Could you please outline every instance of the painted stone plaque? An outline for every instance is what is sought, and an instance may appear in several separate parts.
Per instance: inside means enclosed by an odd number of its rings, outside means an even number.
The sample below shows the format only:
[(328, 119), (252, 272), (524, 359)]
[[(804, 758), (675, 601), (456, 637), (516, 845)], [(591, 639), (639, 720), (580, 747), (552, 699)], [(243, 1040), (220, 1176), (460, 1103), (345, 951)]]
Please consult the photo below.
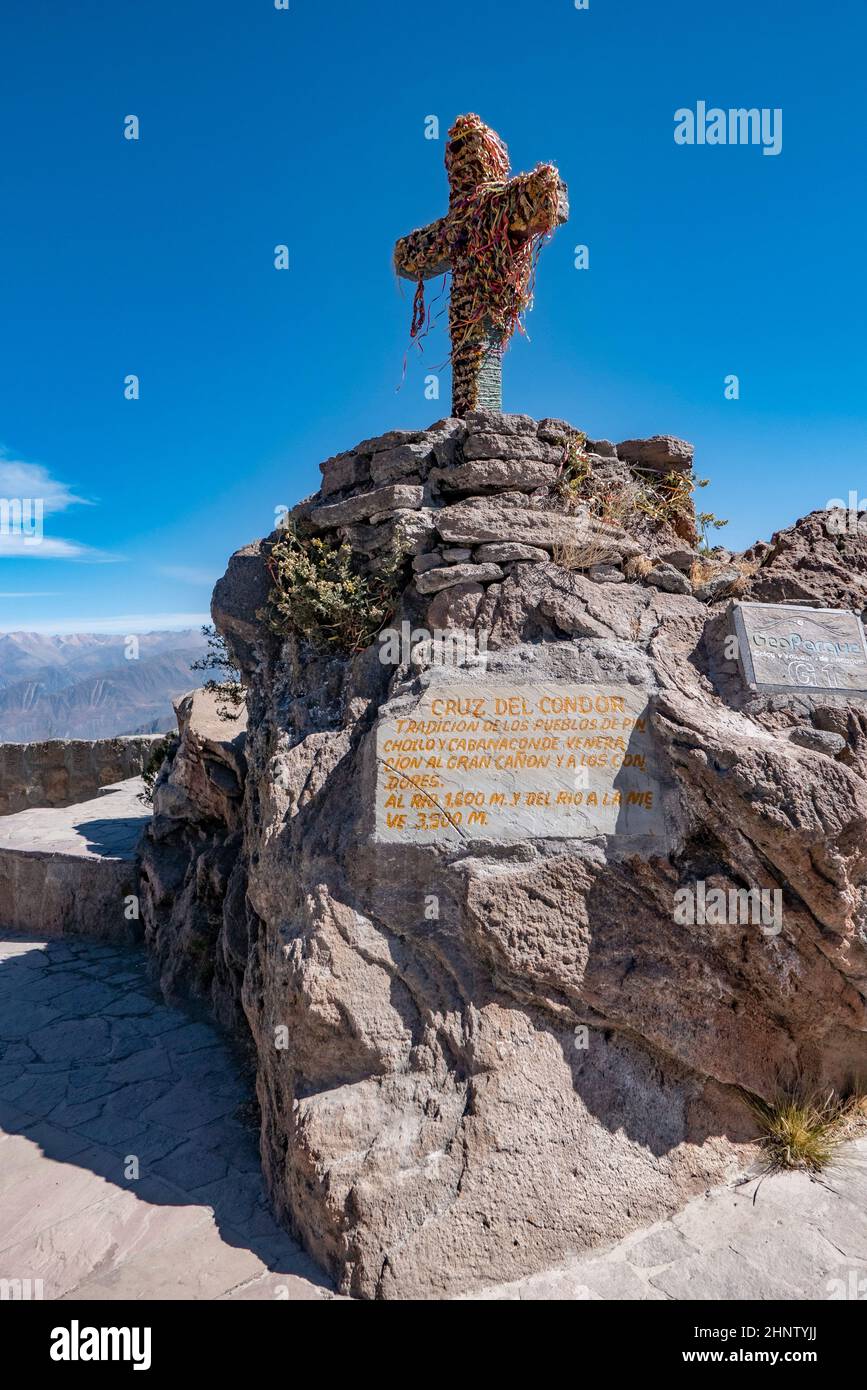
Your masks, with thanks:
[(784, 692), (795, 689), (867, 693), (867, 648), (859, 615), (848, 610), (761, 603), (739, 603), (734, 606), (734, 621), (742, 673), (747, 684), (756, 691)]
[(665, 822), (653, 740), (649, 725), (646, 691), (630, 685), (499, 684), (482, 681), (433, 686), (404, 713), (383, 718), (377, 731), (376, 837), (385, 842), (453, 844), (462, 840), (522, 841), (533, 838), (587, 838), (600, 835), (642, 839), (661, 835)]

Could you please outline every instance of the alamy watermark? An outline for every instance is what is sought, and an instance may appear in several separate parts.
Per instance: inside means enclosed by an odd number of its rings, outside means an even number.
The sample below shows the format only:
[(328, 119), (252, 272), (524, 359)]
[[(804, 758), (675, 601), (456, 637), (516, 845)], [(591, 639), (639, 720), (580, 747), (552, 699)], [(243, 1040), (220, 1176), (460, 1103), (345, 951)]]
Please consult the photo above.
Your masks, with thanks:
[(761, 146), (763, 155), (777, 156), (782, 150), (782, 121), (783, 113), (781, 108), (729, 108), (709, 107), (704, 100), (698, 100), (695, 109), (680, 108), (674, 112), (674, 142), (680, 145), (750, 145)]
[(849, 1269), (845, 1279), (838, 1277), (828, 1279), (825, 1286), (829, 1300), (834, 1301), (848, 1300), (861, 1301), (867, 1301), (867, 1280), (864, 1270)]
[(13, 536), (22, 538), (24, 545), (36, 546), (42, 542), (44, 535), (44, 498), (0, 498), (0, 537)]
[(825, 523), (826, 532), (834, 536), (867, 534), (867, 498), (859, 498), (857, 490), (850, 489), (846, 500), (839, 498), (832, 498), (826, 502), (824, 510), (828, 513)]
[(40, 1278), (0, 1278), (0, 1301), (27, 1301), (44, 1299), (44, 1281)]
[(775, 937), (781, 933), (783, 913), (781, 889), (728, 889), (709, 887), (704, 880), (698, 880), (694, 885), (681, 887), (674, 894), (674, 922), (679, 925), (744, 926), (749, 925), (758, 926), (764, 936)]
[(151, 1353), (152, 1331), (150, 1327), (131, 1326), (81, 1326), (79, 1319), (72, 1319), (69, 1326), (56, 1326), (51, 1332), (50, 1358), (56, 1362), (118, 1361), (131, 1362), (133, 1371), (148, 1370), (151, 1365)]
[(379, 659), (383, 665), (401, 666), (422, 660), (425, 666), (460, 668), (468, 666), (485, 668), (487, 661), (487, 635), (484, 631), (477, 634), (473, 630), (413, 628), (405, 619), (398, 628), (384, 628), (378, 633)]

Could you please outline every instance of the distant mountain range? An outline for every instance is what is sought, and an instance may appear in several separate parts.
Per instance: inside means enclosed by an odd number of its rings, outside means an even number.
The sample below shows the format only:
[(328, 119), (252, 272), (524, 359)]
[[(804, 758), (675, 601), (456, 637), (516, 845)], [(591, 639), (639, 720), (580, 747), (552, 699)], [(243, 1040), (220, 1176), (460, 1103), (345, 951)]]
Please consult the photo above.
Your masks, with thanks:
[(198, 629), (144, 634), (138, 637), (138, 659), (129, 659), (124, 636), (87, 634), (51, 635), (24, 632), (0, 633), (0, 743), (40, 741), (48, 739), (94, 739), (133, 733), (161, 732), (176, 727), (171, 701), (204, 681), (209, 673), (193, 672), (190, 665), (206, 653), (206, 640)]

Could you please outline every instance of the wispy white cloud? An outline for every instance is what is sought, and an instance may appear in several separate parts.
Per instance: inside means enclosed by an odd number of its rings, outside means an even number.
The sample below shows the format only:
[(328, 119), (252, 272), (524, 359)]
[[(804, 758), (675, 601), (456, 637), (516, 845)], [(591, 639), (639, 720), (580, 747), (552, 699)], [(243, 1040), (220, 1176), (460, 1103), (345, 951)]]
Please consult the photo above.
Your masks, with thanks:
[(16, 532), (5, 533), (0, 529), (0, 559), (5, 558), (44, 560), (67, 560), (85, 563), (110, 563), (120, 561), (123, 557), (75, 542), (56, 537), (34, 536)]
[(158, 573), (181, 583), (213, 587), (219, 576), (213, 571), (202, 567), (178, 565), (163, 565), (158, 567)]
[(91, 500), (77, 495), (69, 485), (57, 479), (42, 465), (11, 458), (8, 450), (0, 446), (0, 559), (22, 559), (61, 560), (82, 563), (109, 563), (119, 561), (122, 557), (98, 548), (58, 536), (44, 534), (44, 518), (64, 512), (76, 505), (94, 506)]
[(0, 591), (0, 599), (18, 599), (51, 598), (62, 597), (62, 591)]
[(52, 477), (44, 466), (8, 458), (8, 451), (0, 446), (0, 497), (22, 499), (41, 499), (44, 514), (62, 512), (74, 505), (93, 505), (90, 501), (73, 493), (68, 485)]
[[(26, 623), (26, 631), (45, 634), (127, 634), (190, 629), (200, 630), (203, 625), (210, 623), (210, 615), (206, 613), (153, 613), (125, 615), (109, 618), (81, 617), (31, 623)], [(23, 631), (20, 619), (16, 624), (6, 623), (0, 617), (0, 631)]]

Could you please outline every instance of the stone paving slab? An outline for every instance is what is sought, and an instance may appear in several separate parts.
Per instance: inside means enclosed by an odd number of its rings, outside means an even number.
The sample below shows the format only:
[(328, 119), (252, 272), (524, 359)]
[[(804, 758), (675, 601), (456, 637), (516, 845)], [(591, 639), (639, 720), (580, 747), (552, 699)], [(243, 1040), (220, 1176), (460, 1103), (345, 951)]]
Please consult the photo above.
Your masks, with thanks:
[[(242, 1116), (251, 1089), (228, 1045), (210, 1025), (165, 1005), (149, 985), (145, 957), (137, 949), (70, 939), (56, 942), (0, 935), (0, 1279), (42, 1279), (45, 1299), (319, 1299), (335, 1297), (328, 1279), (275, 1222), (265, 1201), (254, 1133)], [(93, 1017), (94, 981), (100, 982), (99, 1016)]]
[(465, 1297), (471, 1300), (672, 1300), (685, 1301), (800, 1300), (815, 1301), (853, 1297), (852, 1289), (861, 1289), (860, 1297), (867, 1299), (867, 1137), (846, 1144), (834, 1166), (818, 1181), (800, 1173), (782, 1173), (750, 1180), (738, 1186), (717, 1189), (693, 1199), (681, 1212), (604, 1250), (563, 1262), (557, 1268), (506, 1284), (493, 1285)]
[(132, 860), (140, 837), (152, 814), (152, 809), (138, 798), (144, 787), (140, 777), (105, 788), (93, 799), (63, 808), (33, 808), (0, 818), (0, 851), (14, 851), (21, 854), (79, 859), (109, 859)]

